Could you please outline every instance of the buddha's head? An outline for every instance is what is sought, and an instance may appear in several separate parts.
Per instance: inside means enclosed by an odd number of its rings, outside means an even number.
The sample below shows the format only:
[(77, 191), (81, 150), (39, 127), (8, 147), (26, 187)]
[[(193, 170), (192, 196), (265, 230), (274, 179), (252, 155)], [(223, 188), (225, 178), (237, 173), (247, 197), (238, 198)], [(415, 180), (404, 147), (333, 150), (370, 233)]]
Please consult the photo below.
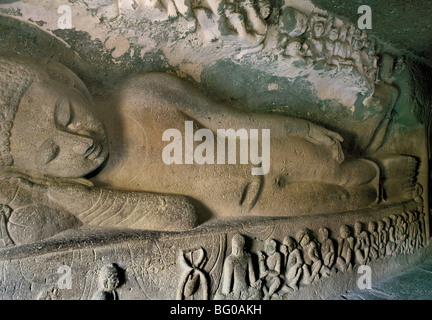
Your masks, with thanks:
[(64, 66), (47, 59), (38, 59), (16, 56), (0, 56), (0, 165), (4, 167), (10, 167), (27, 170), (60, 177), (75, 178), (84, 176), (98, 168), (108, 156), (108, 146), (106, 132), (102, 123), (96, 116), (94, 112), (91, 97), (82, 81), (71, 71)]

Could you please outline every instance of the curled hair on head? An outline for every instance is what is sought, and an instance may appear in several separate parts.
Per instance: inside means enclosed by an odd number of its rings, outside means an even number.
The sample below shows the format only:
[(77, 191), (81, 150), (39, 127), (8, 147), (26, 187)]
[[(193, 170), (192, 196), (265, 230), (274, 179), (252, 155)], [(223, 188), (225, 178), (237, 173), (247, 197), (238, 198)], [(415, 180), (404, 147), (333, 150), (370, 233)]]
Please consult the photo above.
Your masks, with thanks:
[(30, 86), (34, 83), (45, 81), (53, 80), (65, 86), (75, 88), (92, 106), (92, 101), (91, 96), (83, 82), (69, 69), (61, 64), (50, 59), (44, 58), (27, 57), (16, 54), (4, 53), (0, 53), (0, 166), (13, 166), (13, 157), (10, 151), (10, 137), (15, 115), (22, 98)]

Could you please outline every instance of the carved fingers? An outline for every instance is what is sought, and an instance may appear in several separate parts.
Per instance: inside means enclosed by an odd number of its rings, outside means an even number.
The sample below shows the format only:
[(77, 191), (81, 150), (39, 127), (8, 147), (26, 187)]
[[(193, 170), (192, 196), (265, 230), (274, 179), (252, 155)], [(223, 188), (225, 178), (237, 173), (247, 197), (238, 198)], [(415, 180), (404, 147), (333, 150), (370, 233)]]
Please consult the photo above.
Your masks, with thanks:
[(16, 171), (5, 171), (0, 174), (0, 179), (8, 181), (12, 184), (27, 190), (31, 192), (40, 192), (45, 193), (47, 190), (49, 184), (47, 179), (33, 177), (25, 173), (20, 172)]
[(341, 135), (337, 133), (311, 123), (309, 123), (309, 132), (307, 136), (307, 140), (315, 144), (321, 144), (328, 147), (332, 155), (334, 160), (339, 164), (343, 162), (345, 158), (341, 144), (344, 141)]

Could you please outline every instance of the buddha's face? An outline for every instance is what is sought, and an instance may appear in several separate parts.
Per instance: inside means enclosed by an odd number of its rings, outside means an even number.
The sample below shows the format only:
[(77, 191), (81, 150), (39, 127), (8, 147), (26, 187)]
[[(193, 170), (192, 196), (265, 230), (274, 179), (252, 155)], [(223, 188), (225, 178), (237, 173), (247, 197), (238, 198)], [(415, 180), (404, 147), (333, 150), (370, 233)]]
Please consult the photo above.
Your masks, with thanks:
[(33, 83), (23, 96), (15, 116), (10, 138), (11, 144), (10, 148), (14, 159), (14, 167), (56, 176), (74, 178), (84, 176), (98, 168), (108, 156), (107, 136), (103, 125), (96, 117), (87, 101), (77, 90), (70, 88), (51, 80)]

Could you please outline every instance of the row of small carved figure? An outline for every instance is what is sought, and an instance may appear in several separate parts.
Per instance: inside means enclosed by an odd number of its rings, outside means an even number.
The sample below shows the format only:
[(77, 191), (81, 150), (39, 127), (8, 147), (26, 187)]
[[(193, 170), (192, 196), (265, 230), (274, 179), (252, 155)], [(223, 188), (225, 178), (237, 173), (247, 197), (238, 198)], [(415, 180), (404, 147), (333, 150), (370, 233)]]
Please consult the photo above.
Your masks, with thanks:
[[(378, 58), (376, 54), (376, 47), (374, 39), (368, 39), (366, 32), (360, 30), (354, 26), (331, 17), (314, 13), (309, 16), (289, 6), (285, 6), (283, 2), (264, 0), (210, 0), (203, 2), (197, 2), (190, 0), (159, 0), (154, 2), (138, 1), (135, 5), (142, 9), (149, 5), (164, 12), (167, 20), (173, 19), (181, 16), (188, 20), (196, 20), (199, 30), (208, 41), (212, 42), (221, 37), (229, 35), (236, 35), (239, 39), (242, 46), (259, 46), (265, 39), (270, 25), (277, 25), (280, 33), (278, 47), (283, 49), (283, 55), (309, 64), (324, 61), (326, 65), (331, 67), (352, 66), (373, 85), (378, 73)], [(152, 19), (151, 15), (145, 18)], [(156, 14), (157, 19), (162, 18)]]
[[(329, 237), (329, 230), (323, 227), (318, 230), (318, 241), (314, 240), (310, 231), (306, 229), (300, 230), (296, 235), (295, 239), (289, 236), (285, 237), (279, 247), (277, 241), (273, 239), (268, 239), (265, 244), (265, 251), (258, 252), (258, 278), (256, 274), (256, 262), (253, 255), (245, 250), (245, 238), (237, 233), (231, 240), (232, 251), (224, 261), (221, 284), (214, 298), (218, 300), (277, 299), (283, 299), (285, 294), (295, 291), (320, 279), (331, 276), (340, 272), (350, 272), (354, 266), (367, 264), (374, 260), (399, 254), (413, 253), (417, 249), (423, 247), (425, 239), (425, 230), (423, 214), (417, 212), (409, 211), (397, 215), (393, 214), (376, 222), (372, 221), (368, 222), (368, 231), (362, 230), (362, 222), (357, 222), (354, 226), (354, 236), (351, 236), (350, 228), (346, 225), (342, 225), (339, 230), (339, 236), (336, 242)], [(177, 298), (183, 299), (209, 298), (209, 280), (202, 268), (206, 261), (205, 252), (201, 247), (194, 263), (187, 262), (183, 254), (181, 256), (185, 272), (180, 282)]]
[(378, 58), (376, 54), (376, 45), (374, 39), (368, 39), (367, 34), (363, 32), (351, 25), (343, 24), (339, 26), (334, 24), (333, 20), (326, 17), (316, 15), (312, 15), (308, 20), (308, 27), (303, 29), (311, 32), (305, 32), (300, 36), (294, 37), (284, 36), (279, 44), (284, 50), (283, 55), (295, 60), (316, 63), (320, 61), (324, 61), (326, 65), (331, 67), (348, 66), (353, 66), (358, 73), (375, 82), (378, 70)]

